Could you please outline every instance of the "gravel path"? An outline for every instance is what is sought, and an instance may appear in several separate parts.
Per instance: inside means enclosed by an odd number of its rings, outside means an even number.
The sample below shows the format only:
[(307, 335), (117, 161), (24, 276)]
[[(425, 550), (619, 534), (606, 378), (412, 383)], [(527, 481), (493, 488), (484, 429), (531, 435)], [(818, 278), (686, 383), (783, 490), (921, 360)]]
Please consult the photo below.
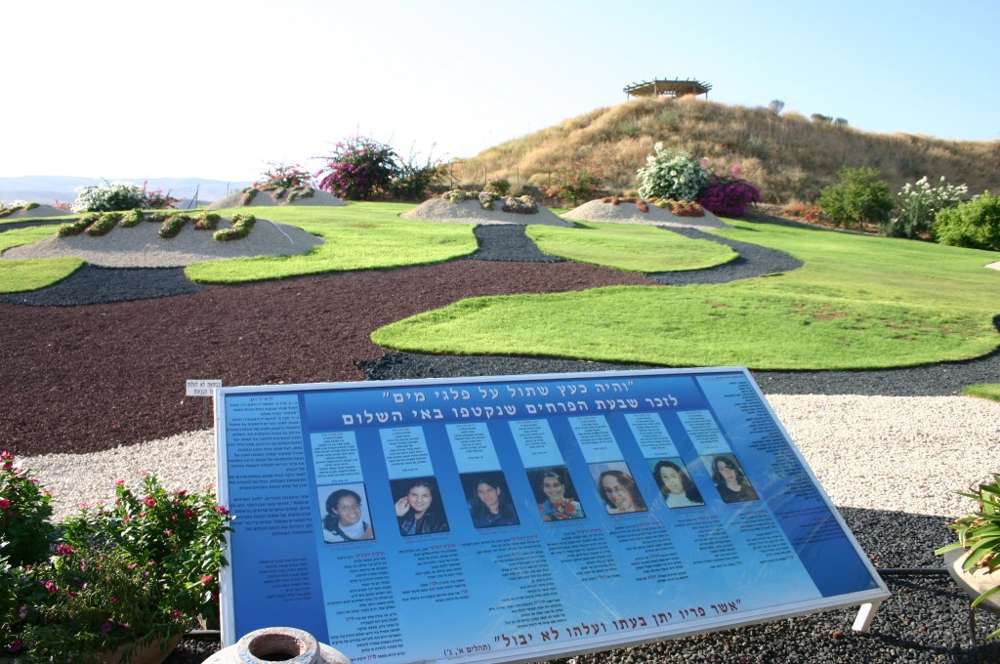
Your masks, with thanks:
[(475, 227), (474, 232), (479, 244), (479, 249), (469, 257), (477, 260), (511, 262), (541, 262), (548, 263), (565, 261), (565, 259), (543, 253), (533, 241), (526, 236), (526, 227), (522, 225), (480, 225)]
[(783, 252), (757, 245), (733, 240), (691, 228), (662, 228), (666, 231), (678, 233), (692, 239), (708, 240), (729, 246), (739, 253), (739, 257), (727, 263), (706, 269), (676, 272), (669, 272), (649, 274), (650, 278), (664, 285), (714, 284), (791, 271), (803, 266), (802, 262)]
[(503, 263), (460, 259), (430, 266), (331, 274), (235, 286), (204, 287), (200, 292), (167, 298), (77, 307), (23, 307), (0, 301), (0, 384), (8, 386), (0, 403), (0, 442), (22, 454), (66, 451), (85, 452), (171, 435), (201, 426), (201, 402), (184, 399), (184, 380), (192, 378), (220, 378), (228, 385), (351, 380), (364, 377), (355, 362), (378, 358), (384, 351), (370, 341), (369, 334), (382, 325), (471, 296), (566, 291), (618, 284), (650, 284), (642, 275), (575, 263), (522, 263), (516, 270)]
[(85, 264), (67, 278), (51, 286), (39, 290), (0, 296), (1, 300), (14, 304), (34, 306), (74, 306), (109, 303), (171, 296), (199, 292), (202, 287), (187, 279), (182, 268), (108, 268)]

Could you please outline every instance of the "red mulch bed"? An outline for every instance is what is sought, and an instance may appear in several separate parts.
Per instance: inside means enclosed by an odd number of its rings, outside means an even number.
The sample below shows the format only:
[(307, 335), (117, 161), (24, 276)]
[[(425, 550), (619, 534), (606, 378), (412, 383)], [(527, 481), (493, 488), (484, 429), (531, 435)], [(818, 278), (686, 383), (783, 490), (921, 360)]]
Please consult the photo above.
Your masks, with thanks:
[(190, 378), (221, 378), (225, 385), (362, 380), (356, 362), (381, 356), (384, 352), (368, 338), (373, 329), (401, 318), (475, 295), (567, 291), (616, 284), (653, 284), (640, 275), (574, 263), (507, 263), (460, 260), (437, 265), (393, 270), (352, 272), (240, 286), (206, 288), (200, 293), (160, 299), (67, 308), (17, 306), (0, 302), (0, 379), (5, 391), (0, 403), (0, 446), (24, 455), (63, 452), (91, 452), (207, 427), (204, 399), (184, 399), (184, 381)]

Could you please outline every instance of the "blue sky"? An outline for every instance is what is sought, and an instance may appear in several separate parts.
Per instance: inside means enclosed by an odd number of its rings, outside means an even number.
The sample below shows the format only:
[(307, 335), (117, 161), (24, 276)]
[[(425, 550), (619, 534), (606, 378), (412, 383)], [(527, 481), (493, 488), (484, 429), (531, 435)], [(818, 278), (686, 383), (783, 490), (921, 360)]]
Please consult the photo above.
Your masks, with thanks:
[(624, 84), (657, 76), (693, 76), (714, 84), (710, 99), (753, 107), (781, 98), (789, 110), (845, 117), (853, 126), (872, 131), (917, 133), (972, 140), (1000, 140), (999, 38), (1000, 2), (844, 2), (819, 4), (791, 2), (507, 2), (503, 3), (290, 1), (285, 3), (176, 0), (171, 2), (18, 3), (4, 8), (6, 29), (0, 48), (4, 69), (0, 175), (63, 174), (114, 177), (196, 176), (235, 179), (254, 178), (268, 160), (301, 161), (324, 153), (335, 140), (357, 131), (441, 157), (470, 156), (481, 149), (599, 107), (622, 102)]

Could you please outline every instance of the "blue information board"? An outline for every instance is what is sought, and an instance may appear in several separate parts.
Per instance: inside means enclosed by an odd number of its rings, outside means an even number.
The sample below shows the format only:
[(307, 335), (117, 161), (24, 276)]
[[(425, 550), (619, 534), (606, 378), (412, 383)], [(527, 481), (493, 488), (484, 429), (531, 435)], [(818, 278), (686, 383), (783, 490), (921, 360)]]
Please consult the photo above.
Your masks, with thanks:
[(223, 639), (227, 645), (256, 628), (279, 625), (303, 628), (358, 662), (507, 662), (559, 656), (852, 605), (877, 606), (889, 593), (745, 369), (719, 368), (227, 388), (215, 392), (220, 497), (235, 516), (223, 581)]

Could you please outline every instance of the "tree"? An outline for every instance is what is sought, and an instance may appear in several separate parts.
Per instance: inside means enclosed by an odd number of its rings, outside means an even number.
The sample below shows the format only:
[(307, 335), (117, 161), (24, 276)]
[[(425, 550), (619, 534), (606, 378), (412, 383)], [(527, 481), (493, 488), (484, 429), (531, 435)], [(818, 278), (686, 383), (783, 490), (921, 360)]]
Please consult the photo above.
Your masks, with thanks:
[(860, 227), (863, 223), (887, 224), (894, 204), (888, 185), (879, 177), (879, 173), (874, 168), (843, 168), (838, 175), (838, 181), (822, 190), (819, 200), (823, 212), (836, 224), (840, 226), (856, 225)]
[(785, 102), (779, 99), (773, 99), (768, 105), (769, 110), (776, 115), (780, 115), (785, 106)]

